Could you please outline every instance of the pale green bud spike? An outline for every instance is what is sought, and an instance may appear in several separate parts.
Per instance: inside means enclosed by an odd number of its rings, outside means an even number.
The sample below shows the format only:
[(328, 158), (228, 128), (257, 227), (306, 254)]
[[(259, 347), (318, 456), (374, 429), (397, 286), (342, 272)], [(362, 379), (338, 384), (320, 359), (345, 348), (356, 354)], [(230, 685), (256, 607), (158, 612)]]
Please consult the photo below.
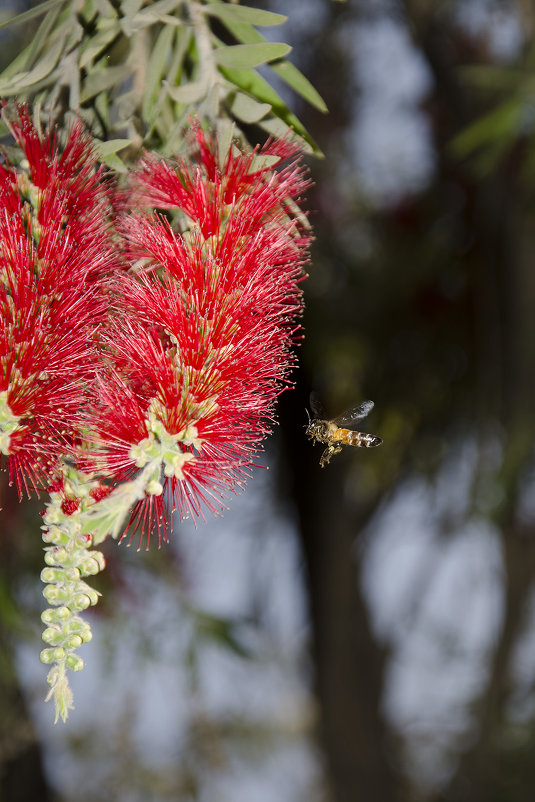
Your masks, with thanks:
[[(46, 508), (43, 538), (48, 545), (44, 552), (47, 565), (41, 572), (41, 578), (46, 584), (43, 593), (51, 607), (43, 612), (41, 617), (45, 627), (42, 637), (49, 646), (41, 651), (41, 662), (52, 665), (47, 678), (51, 689), (46, 699), (54, 699), (56, 723), (60, 717), (64, 722), (73, 705), (66, 670), (80, 671), (83, 667), (84, 661), (75, 653), (78, 648), (91, 640), (90, 625), (79, 616), (79, 612), (97, 603), (100, 594), (81, 577), (96, 575), (106, 566), (103, 553), (90, 548), (95, 539), (81, 533), (81, 525), (87, 514), (96, 504), (90, 493), (97, 483), (70, 466), (64, 465), (63, 491), (52, 493)], [(65, 498), (77, 499), (79, 506), (75, 513), (69, 515), (63, 511), (62, 505)]]

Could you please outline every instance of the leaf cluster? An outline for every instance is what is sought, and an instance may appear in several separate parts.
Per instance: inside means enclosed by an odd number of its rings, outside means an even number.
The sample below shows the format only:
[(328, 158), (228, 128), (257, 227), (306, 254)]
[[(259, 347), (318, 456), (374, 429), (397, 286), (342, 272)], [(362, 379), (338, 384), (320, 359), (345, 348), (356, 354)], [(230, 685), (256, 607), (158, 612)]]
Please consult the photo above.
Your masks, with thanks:
[(460, 158), (470, 157), (477, 172), (481, 176), (487, 175), (520, 143), (526, 143), (526, 172), (531, 176), (535, 170), (533, 139), (535, 135), (535, 107), (533, 101), (534, 80), (533, 69), (535, 58), (535, 50), (527, 55), (524, 65), (494, 65), (490, 64), (465, 67), (461, 69), (461, 78), (486, 104), (487, 108), (455, 137), (451, 144), (452, 153)]
[(287, 44), (268, 41), (257, 28), (283, 24), (286, 16), (221, 0), (47, 0), (29, 11), (1, 22), (0, 27), (39, 22), (32, 40), (0, 75), (0, 96), (34, 102), (52, 121), (74, 112), (82, 117), (94, 135), (103, 142), (100, 156), (115, 169), (125, 169), (117, 153), (127, 148), (137, 151), (142, 145), (169, 154), (179, 149), (188, 118), (195, 114), (223, 136), (232, 134), (244, 140), (261, 135), (287, 136), (289, 129), (305, 150), (320, 153), (307, 131), (272, 85), (273, 80), (281, 82), (322, 112), (327, 109), (322, 99), (304, 75), (287, 58), (291, 49)]

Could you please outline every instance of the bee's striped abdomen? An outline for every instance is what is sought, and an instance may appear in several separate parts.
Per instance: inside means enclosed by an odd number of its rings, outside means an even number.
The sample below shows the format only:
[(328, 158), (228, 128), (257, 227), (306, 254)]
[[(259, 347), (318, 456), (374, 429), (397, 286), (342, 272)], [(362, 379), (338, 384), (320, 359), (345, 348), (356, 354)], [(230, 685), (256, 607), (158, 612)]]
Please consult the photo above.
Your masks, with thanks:
[(349, 429), (340, 428), (336, 430), (335, 438), (336, 440), (345, 444), (360, 447), (365, 447), (367, 448), (379, 446), (382, 442), (382, 438), (372, 434), (349, 430)]

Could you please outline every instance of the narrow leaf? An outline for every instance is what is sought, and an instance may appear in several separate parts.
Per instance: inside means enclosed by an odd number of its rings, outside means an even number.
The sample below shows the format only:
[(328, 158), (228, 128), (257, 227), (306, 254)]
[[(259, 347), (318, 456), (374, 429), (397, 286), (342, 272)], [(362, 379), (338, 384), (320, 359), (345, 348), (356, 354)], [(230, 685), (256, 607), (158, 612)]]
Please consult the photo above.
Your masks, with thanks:
[(23, 22), (27, 23), (29, 21), (45, 13), (56, 6), (62, 6), (67, 0), (46, 0), (46, 1), (37, 6), (17, 15), (0, 22), (0, 29), (12, 25), (19, 24)]
[(179, 86), (170, 86), (165, 80), (163, 83), (170, 97), (176, 102), (183, 104), (191, 104), (200, 100), (206, 96), (208, 88), (207, 80), (203, 79), (198, 81), (183, 84)]
[(80, 56), (79, 67), (82, 69), (92, 64), (97, 59), (99, 55), (116, 37), (120, 35), (120, 22), (116, 19), (106, 19), (104, 18), (99, 21), (99, 26), (100, 30), (88, 40), (87, 45), (83, 48)]
[(523, 108), (517, 96), (508, 101), (477, 120), (462, 131), (453, 140), (450, 147), (457, 156), (466, 156), (476, 149), (501, 138), (510, 139), (519, 132), (523, 114)]
[(235, 69), (240, 69), (253, 68), (277, 59), (282, 58), (291, 51), (291, 47), (283, 43), (273, 43), (266, 42), (258, 44), (225, 46), (217, 48), (213, 51), (213, 55), (214, 59), (220, 66)]
[(170, 26), (163, 26), (157, 38), (149, 59), (146, 75), (146, 87), (144, 93), (142, 112), (144, 119), (148, 118), (150, 114), (150, 110), (158, 98), (162, 87), (162, 77), (165, 71), (172, 45), (173, 39), (176, 32), (174, 28)]
[(0, 83), (0, 93), (9, 94), (15, 94), (37, 84), (49, 75), (57, 65), (63, 51), (64, 37), (60, 37), (56, 42), (46, 53), (45, 57), (30, 71), (17, 74)]
[(102, 159), (110, 154), (115, 153), (131, 145), (133, 140), (126, 138), (122, 139), (114, 139), (95, 143), (95, 149), (98, 157)]
[(168, 24), (173, 24), (180, 25), (181, 23), (177, 18), (168, 16), (172, 12), (174, 12), (179, 5), (181, 0), (160, 0), (152, 3), (146, 8), (139, 11), (130, 19), (123, 21), (123, 27), (127, 36), (131, 36), (133, 32), (143, 29), (159, 22), (164, 22)]
[[(296, 66), (284, 59), (270, 64), (271, 69), (295, 91), (313, 106), (323, 112), (327, 111), (327, 106), (319, 94), (308, 80)], [(222, 13), (218, 15), (229, 31), (236, 39), (244, 44), (258, 44), (265, 41), (261, 34), (251, 25), (237, 19), (231, 14)], [(225, 9), (238, 7), (224, 6)]]
[[(308, 143), (316, 155), (322, 155), (321, 151), (299, 120), (289, 109), (277, 93), (254, 69), (236, 69), (221, 68), (221, 72), (229, 81), (260, 102), (269, 103), (276, 118), (268, 117), (260, 121), (260, 126), (274, 135), (281, 136), (291, 128)], [(282, 123), (275, 132), (277, 117)]]
[(61, 13), (61, 7), (54, 7), (49, 11), (41, 22), (30, 44), (27, 60), (25, 64), (25, 70), (31, 70), (36, 64), (40, 54), (45, 53), (51, 46), (54, 38), (66, 33), (65, 28), (65, 21), (54, 29), (58, 18)]
[(23, 73), (26, 69), (31, 51), (31, 44), (30, 44), (19, 53), (0, 75), (0, 84), (4, 84), (7, 83), (7, 79), (17, 74)]
[(232, 5), (225, 3), (216, 3), (205, 8), (206, 13), (223, 21), (243, 23), (263, 27), (267, 27), (279, 25), (283, 23), (287, 20), (286, 16), (272, 12), (244, 6)]
[(515, 86), (519, 86), (526, 77), (526, 73), (521, 70), (516, 70), (511, 68), (493, 67), (485, 65), (486, 66), (477, 66), (463, 67), (459, 69), (459, 74), (463, 80), (470, 84), (479, 88), (490, 90), (494, 92), (498, 89), (512, 90)]
[(328, 109), (323, 99), (310, 82), (296, 66), (286, 59), (282, 61), (270, 64), (270, 68), (288, 85), (309, 103), (322, 112), (327, 112)]
[(257, 122), (268, 114), (271, 110), (271, 104), (267, 103), (260, 103), (248, 95), (241, 92), (236, 92), (230, 104), (231, 111), (237, 118), (243, 122), (251, 124)]
[(233, 139), (236, 133), (234, 123), (229, 120), (225, 117), (221, 117), (216, 121), (217, 136), (218, 156), (219, 164), (223, 165), (226, 163), (229, 151), (232, 145)]
[(108, 166), (117, 172), (124, 174), (128, 172), (128, 168), (121, 158), (114, 153), (111, 153), (101, 157), (101, 161)]
[(129, 65), (125, 64), (122, 65), (90, 72), (87, 79), (84, 84), (81, 96), (81, 104), (103, 91), (118, 85), (131, 74), (131, 69)]
[(280, 156), (276, 155), (263, 155), (259, 156), (256, 156), (252, 159), (248, 173), (252, 174), (258, 171), (268, 169), (278, 164), (281, 160)]

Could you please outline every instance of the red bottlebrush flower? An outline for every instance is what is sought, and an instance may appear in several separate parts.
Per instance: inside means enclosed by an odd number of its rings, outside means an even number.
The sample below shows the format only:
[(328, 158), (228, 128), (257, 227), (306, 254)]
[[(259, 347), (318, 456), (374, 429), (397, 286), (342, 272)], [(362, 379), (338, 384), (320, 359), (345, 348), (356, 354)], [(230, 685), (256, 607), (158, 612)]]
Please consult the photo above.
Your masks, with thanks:
[(18, 169), (6, 162), (0, 169), (0, 401), (0, 451), (7, 456), (11, 480), (15, 480), (20, 493), (48, 484), (47, 479), (60, 456), (71, 451), (74, 441), (85, 426), (87, 389), (95, 380), (98, 362), (95, 337), (108, 309), (103, 280), (115, 265), (115, 251), (110, 234), (108, 193), (96, 168), (96, 159), (80, 125), (73, 127), (64, 150), (60, 154), (54, 134), (39, 135), (31, 122), (27, 111), (22, 109), (10, 128), (25, 158)]
[(69, 498), (62, 501), (61, 508), (62, 512), (66, 515), (71, 515), (75, 513), (80, 507), (80, 499)]
[(294, 201), (307, 185), (302, 169), (295, 163), (273, 173), (274, 154), (297, 155), (287, 142), (273, 142), (255, 154), (230, 154), (221, 167), (217, 166), (217, 145), (196, 130), (197, 151), (173, 165), (147, 156), (133, 180), (137, 198), (142, 202), (186, 213), (190, 228), (177, 235), (168, 222), (156, 216), (133, 215), (123, 222), (129, 258), (138, 266), (134, 275), (122, 277), (116, 284), (117, 309), (105, 339), (115, 366), (98, 389), (100, 408), (99, 434), (106, 467), (118, 482), (132, 478), (144, 469), (155, 487), (135, 507), (129, 528), (157, 526), (160, 536), (173, 508), (183, 517), (203, 515), (203, 506), (217, 513), (227, 492), (241, 487), (273, 419), (275, 399), (287, 382), (293, 359), (292, 350), (302, 306), (299, 282), (303, 277), (310, 239)]

